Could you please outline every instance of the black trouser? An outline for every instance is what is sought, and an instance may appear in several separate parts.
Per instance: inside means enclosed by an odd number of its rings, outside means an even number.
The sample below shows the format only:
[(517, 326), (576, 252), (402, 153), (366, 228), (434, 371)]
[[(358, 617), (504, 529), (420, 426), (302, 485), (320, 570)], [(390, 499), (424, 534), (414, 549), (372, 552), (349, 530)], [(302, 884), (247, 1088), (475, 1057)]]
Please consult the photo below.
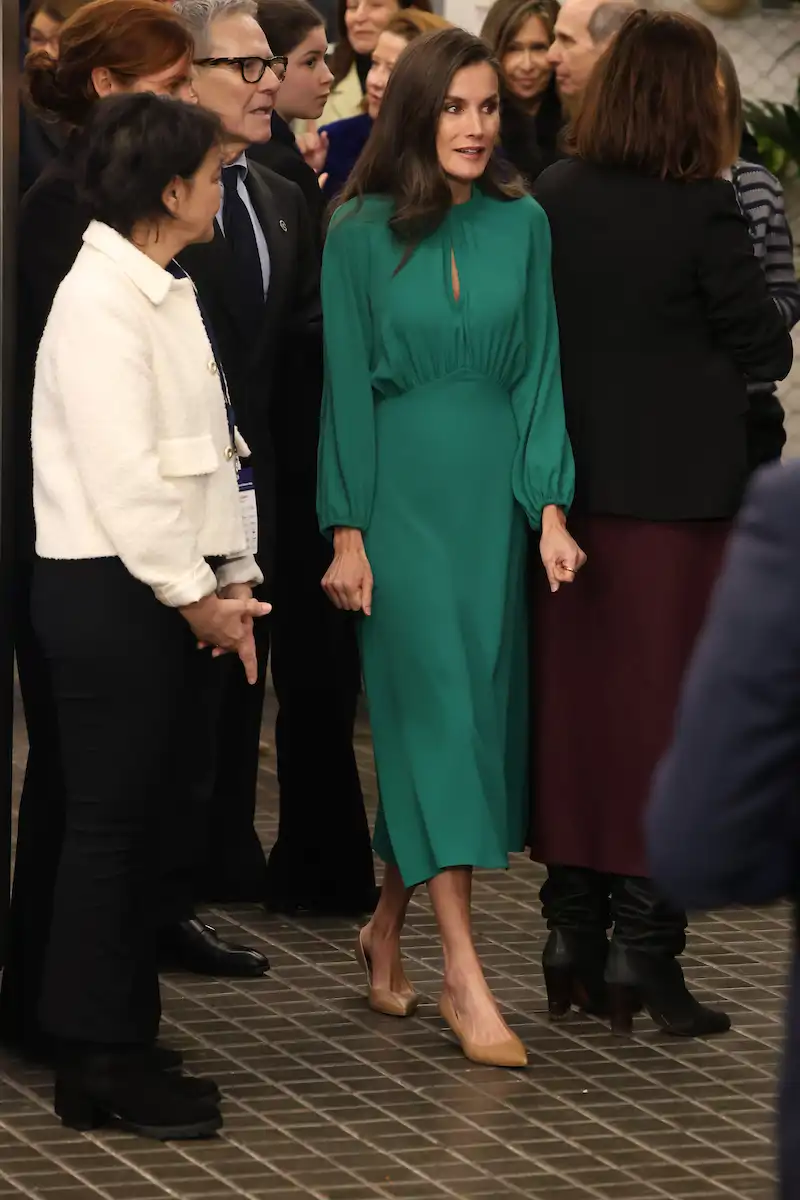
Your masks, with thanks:
[(107, 1043), (145, 1043), (156, 1037), (160, 1014), (156, 951), (159, 840), (163, 814), (173, 802), (178, 720), (192, 700), (187, 684), (196, 649), (189, 629), (178, 612), (160, 605), (149, 588), (132, 578), (118, 559), (42, 562), (36, 564), (33, 593), (34, 624), (51, 671), (66, 796), (64, 832), (55, 880), (49, 940), (45, 959), (39, 1012), (44, 1030), (57, 1037)]
[[(311, 904), (353, 899), (366, 902), (375, 882), (368, 826), (353, 747), (353, 733), (361, 678), (353, 620), (330, 605), (320, 584), (331, 557), (330, 545), (320, 536), (315, 512), (313, 481), (300, 474), (295, 480), (282, 479), (278, 492), (275, 582), (263, 594), (274, 606), (268, 622), (257, 623), (260, 670), (259, 686), (249, 688), (241, 671), (227, 671), (217, 741), (220, 752), (211, 812), (210, 853), (201, 872), (200, 892), (205, 898), (285, 901)], [(266, 665), (271, 640), (272, 676), (279, 707), (275, 733), (280, 799), (279, 834), (267, 867), (253, 825)]]
[(614, 927), (613, 938), (625, 950), (662, 956), (678, 957), (685, 948), (686, 913), (673, 908), (661, 898), (649, 878), (600, 873), (591, 869), (548, 864), (548, 877), (540, 893), (543, 915), (550, 929), (557, 928), (577, 933)]
[(11, 907), (0, 1003), (0, 1027), (3, 1037), (15, 1041), (33, 1040), (40, 1035), (37, 1007), (53, 904), (53, 892), (63, 836), (65, 797), (58, 742), (58, 723), (49, 666), (32, 625), (31, 604), (32, 560), (20, 557), (15, 564), (14, 589), (14, 642), (29, 744), (28, 758), (19, 809)]

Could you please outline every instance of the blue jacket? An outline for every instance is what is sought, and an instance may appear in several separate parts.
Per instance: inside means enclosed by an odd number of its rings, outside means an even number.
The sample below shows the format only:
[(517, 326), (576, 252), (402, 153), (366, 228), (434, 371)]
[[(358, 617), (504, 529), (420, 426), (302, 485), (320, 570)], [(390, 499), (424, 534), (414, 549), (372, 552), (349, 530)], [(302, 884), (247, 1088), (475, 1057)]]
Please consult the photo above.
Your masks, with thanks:
[(329, 176), (322, 191), (327, 199), (334, 200), (343, 189), (369, 137), (373, 122), (367, 113), (336, 121), (324, 127), (319, 131), (327, 133), (329, 141), (328, 155), (323, 169)]
[[(647, 820), (647, 835), (652, 874), (666, 895), (684, 907), (702, 909), (734, 904), (762, 905), (797, 896), (800, 858), (800, 464), (767, 467), (755, 477), (731, 541), (727, 561), (687, 677), (673, 744), (657, 774)], [(780, 1108), (781, 1197), (785, 1200), (798, 1200), (800, 1189), (800, 973), (796, 954), (793, 961)]]

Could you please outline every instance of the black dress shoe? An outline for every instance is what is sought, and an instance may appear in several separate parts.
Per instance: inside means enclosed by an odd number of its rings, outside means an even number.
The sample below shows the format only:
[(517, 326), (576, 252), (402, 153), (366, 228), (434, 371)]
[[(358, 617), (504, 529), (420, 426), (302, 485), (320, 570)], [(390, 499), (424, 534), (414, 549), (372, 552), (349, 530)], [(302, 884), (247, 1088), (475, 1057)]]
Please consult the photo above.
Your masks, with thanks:
[(121, 1048), (117, 1051), (109, 1048), (76, 1055), (59, 1067), (55, 1080), (54, 1110), (66, 1127), (84, 1131), (100, 1128), (111, 1123), (137, 1135), (163, 1140), (201, 1138), (213, 1135), (223, 1124), (215, 1100), (200, 1095), (186, 1084), (193, 1082), (157, 1069)]
[(202, 975), (248, 978), (261, 977), (269, 968), (268, 959), (258, 951), (236, 944), (223, 941), (212, 927), (205, 925), (197, 917), (161, 929), (159, 936), (159, 958), (162, 966)]

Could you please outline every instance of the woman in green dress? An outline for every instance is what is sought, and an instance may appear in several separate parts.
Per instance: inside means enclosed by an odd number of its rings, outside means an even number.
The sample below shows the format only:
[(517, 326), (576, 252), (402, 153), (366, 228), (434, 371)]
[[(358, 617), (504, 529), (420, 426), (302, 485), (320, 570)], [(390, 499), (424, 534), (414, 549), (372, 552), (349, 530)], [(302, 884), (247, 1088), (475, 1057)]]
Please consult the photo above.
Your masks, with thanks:
[(401, 967), (400, 932), (414, 886), (427, 883), (443, 941), (445, 972), (440, 1010), (470, 1059), (495, 1065), (524, 1066), (526, 1051), (502, 1018), (482, 972), (470, 929), (471, 869), (507, 867), (509, 853), (524, 847), (527, 813), (526, 521), (541, 534), (541, 555), (553, 591), (573, 580), (585, 557), (566, 530), (564, 511), (573, 496), (573, 461), (565, 430), (547, 220), (538, 205), (492, 159), (499, 129), (498, 75), (488, 46), (455, 28), (421, 38), (404, 51), (390, 80), (379, 117), (329, 229), (323, 267), (326, 381), (320, 442), (318, 504), (321, 527), (333, 535), (335, 556), (322, 585), (338, 608), (360, 611), (363, 662), (380, 794), (374, 846), (386, 865), (380, 903), (358, 941), (356, 953), (366, 970), (371, 1007), (400, 1017), (412, 1014), (418, 1000)]

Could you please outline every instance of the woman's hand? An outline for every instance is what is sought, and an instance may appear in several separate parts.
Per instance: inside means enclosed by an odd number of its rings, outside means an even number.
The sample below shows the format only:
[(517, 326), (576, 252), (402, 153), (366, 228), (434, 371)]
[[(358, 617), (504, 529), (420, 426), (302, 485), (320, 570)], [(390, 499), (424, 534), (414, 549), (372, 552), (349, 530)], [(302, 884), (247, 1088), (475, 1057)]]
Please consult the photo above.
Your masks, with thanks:
[(308, 120), (305, 124), (305, 132), (297, 135), (296, 140), (299, 149), (305, 161), (317, 175), (321, 173), (326, 163), (329, 146), (329, 141), (327, 132), (318, 133), (316, 121)]
[[(271, 605), (253, 599), (250, 588), (246, 587), (248, 598), (227, 598), (222, 595), (213, 594), (193, 604), (184, 607), (179, 610), (189, 624), (200, 645), (215, 647), (215, 652), (235, 652), (242, 662), (248, 682), (253, 685), (257, 680), (258, 673), (253, 624), (254, 619), (268, 614), (271, 610)], [(246, 585), (231, 585), (224, 590), (240, 589)]]
[(373, 575), (365, 552), (361, 530), (341, 528), (334, 533), (334, 558), (322, 581), (322, 586), (329, 598), (337, 608), (350, 611), (363, 611), (366, 616), (371, 615)]
[(540, 555), (547, 574), (551, 592), (557, 592), (562, 583), (573, 583), (577, 573), (587, 561), (587, 557), (568, 532), (564, 512), (555, 505), (548, 505), (542, 512), (542, 531), (540, 541)]

